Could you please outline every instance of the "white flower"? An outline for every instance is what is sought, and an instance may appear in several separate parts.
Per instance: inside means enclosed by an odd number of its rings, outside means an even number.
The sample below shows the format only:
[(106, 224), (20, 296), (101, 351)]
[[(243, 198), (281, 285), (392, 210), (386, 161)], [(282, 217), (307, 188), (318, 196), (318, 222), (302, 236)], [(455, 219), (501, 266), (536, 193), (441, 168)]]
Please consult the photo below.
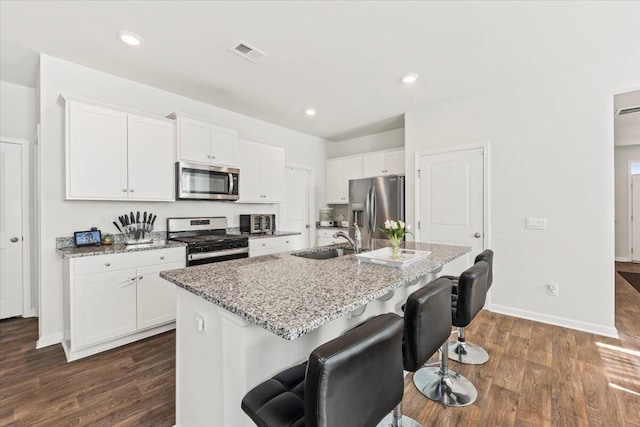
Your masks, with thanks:
[(398, 227), (398, 225), (396, 221), (392, 221), (390, 222), (391, 228), (392, 229), (397, 229)]
[(411, 225), (409, 224), (407, 225), (406, 226), (406, 230), (409, 231), (411, 230)]
[(404, 229), (405, 227), (405, 223), (403, 221), (399, 221), (400, 227), (400, 228)]
[(389, 229), (391, 228), (391, 224), (389, 220), (386, 220), (384, 224), (385, 229)]

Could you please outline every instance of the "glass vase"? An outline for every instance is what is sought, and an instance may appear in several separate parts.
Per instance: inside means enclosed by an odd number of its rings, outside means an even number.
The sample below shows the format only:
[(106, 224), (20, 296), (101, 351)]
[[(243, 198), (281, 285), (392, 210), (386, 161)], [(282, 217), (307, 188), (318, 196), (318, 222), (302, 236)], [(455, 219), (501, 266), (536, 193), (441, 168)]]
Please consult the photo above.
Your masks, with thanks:
[(400, 249), (399, 245), (400, 243), (400, 239), (394, 238), (390, 238), (391, 246), (391, 259), (398, 259), (400, 256)]

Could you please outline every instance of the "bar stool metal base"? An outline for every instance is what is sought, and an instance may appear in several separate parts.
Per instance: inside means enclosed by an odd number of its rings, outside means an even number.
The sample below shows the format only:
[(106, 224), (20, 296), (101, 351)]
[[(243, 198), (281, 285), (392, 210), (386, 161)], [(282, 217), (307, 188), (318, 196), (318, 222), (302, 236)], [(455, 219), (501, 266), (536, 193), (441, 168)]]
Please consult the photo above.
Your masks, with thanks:
[(422, 425), (413, 419), (403, 415), (402, 412), (402, 401), (394, 409), (394, 410), (385, 417), (376, 427), (423, 427)]
[(457, 340), (453, 341), (449, 341), (448, 345), (449, 349), (448, 356), (449, 359), (463, 364), (480, 365), (486, 363), (489, 359), (489, 354), (480, 346), (467, 342), (461, 342)]
[(395, 421), (393, 413), (389, 413), (376, 427), (423, 427), (422, 425), (413, 419), (406, 416), (402, 416), (400, 424), (394, 424)]
[(448, 373), (443, 375), (441, 368), (422, 368), (414, 373), (413, 381), (418, 390), (424, 395), (430, 399), (448, 406), (460, 407), (472, 404), (477, 399), (477, 391), (471, 382), (464, 377), (451, 370), (447, 370)]

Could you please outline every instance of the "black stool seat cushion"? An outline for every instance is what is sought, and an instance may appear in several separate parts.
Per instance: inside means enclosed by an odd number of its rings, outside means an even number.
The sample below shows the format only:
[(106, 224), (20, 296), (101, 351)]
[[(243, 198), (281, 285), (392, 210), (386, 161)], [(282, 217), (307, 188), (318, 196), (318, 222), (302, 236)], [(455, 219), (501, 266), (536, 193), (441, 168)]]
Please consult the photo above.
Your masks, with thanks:
[(343, 335), (320, 346), (312, 352), (307, 363), (288, 369), (250, 390), (243, 398), (241, 407), (259, 427), (370, 427), (376, 425), (402, 401), (404, 385), (402, 363), (402, 344), (403, 322), (401, 317), (391, 312), (373, 318), (347, 332)]
[(452, 324), (457, 327), (466, 327), (477, 314), (484, 306), (486, 298), (487, 288), (487, 280), (489, 269), (488, 263), (484, 261), (479, 261), (460, 275), (458, 283), (458, 295), (450, 295), (451, 305)]
[[(489, 265), (489, 270), (487, 280), (487, 290), (489, 290), (492, 284), (492, 280), (493, 276), (492, 273), (493, 257), (494, 253), (491, 249), (487, 249), (477, 255), (474, 261), (474, 264), (480, 261), (486, 261)], [(457, 290), (459, 276), (444, 275), (439, 277), (446, 278), (452, 281), (452, 294), (457, 295), (458, 291)]]
[(451, 332), (452, 321), (451, 312), (451, 281), (445, 278), (438, 279), (415, 291), (409, 296), (405, 305), (404, 314), (405, 325), (403, 337), (403, 361), (404, 369), (411, 372), (417, 371), (438, 349), (448, 338)]
[(241, 407), (259, 427), (304, 427), (304, 391), (307, 362), (291, 367), (259, 385), (252, 390), (243, 398)]

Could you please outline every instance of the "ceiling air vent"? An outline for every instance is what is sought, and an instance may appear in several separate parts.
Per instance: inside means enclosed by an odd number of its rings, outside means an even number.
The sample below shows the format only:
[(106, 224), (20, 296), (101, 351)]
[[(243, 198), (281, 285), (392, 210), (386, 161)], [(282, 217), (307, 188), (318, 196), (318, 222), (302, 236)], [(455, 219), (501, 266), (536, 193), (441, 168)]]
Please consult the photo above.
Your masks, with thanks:
[(252, 46), (245, 42), (241, 41), (228, 49), (233, 52), (250, 61), (256, 63), (268, 56), (266, 53)]
[(616, 116), (620, 116), (628, 114), (636, 113), (640, 113), (640, 106), (632, 106), (634, 107), (629, 107), (621, 108), (616, 111)]

